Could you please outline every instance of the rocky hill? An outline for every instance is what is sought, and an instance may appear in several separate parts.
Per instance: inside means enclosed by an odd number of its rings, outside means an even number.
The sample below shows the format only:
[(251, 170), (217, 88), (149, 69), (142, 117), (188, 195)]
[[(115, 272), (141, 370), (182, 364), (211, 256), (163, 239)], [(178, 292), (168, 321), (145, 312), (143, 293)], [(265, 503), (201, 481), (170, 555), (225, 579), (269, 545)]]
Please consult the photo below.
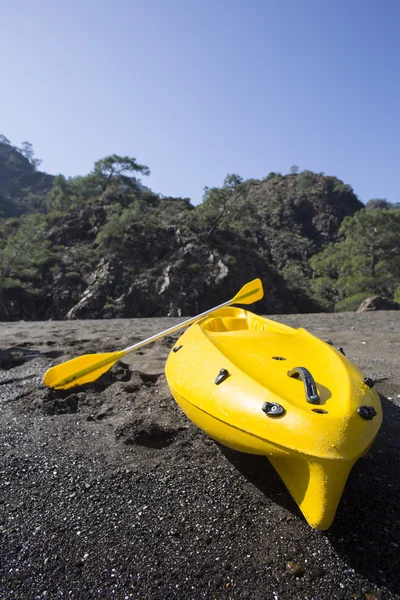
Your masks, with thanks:
[[(363, 206), (350, 187), (338, 179), (308, 171), (284, 176), (272, 173), (262, 180), (243, 180), (237, 175), (228, 175), (222, 187), (206, 190), (203, 203), (195, 207), (187, 199), (162, 197), (151, 192), (136, 176), (149, 174), (148, 168), (128, 157), (110, 156), (97, 162), (89, 175), (66, 180), (62, 175), (54, 178), (36, 171), (36, 166), (11, 145), (0, 142), (0, 189), (4, 217), (0, 222), (0, 320), (19, 320), (172, 316), (184, 316), (197, 314), (232, 297), (242, 284), (254, 277), (261, 277), (266, 291), (265, 298), (257, 307), (258, 311), (268, 313), (313, 312), (330, 308), (323, 294), (314, 293), (311, 283), (318, 274), (309, 261), (330, 244), (339, 245), (345, 236), (340, 228), (344, 221), (363, 210)], [(10, 177), (10, 160), (14, 167), (14, 178)], [(22, 187), (22, 181), (30, 181), (31, 188)]]
[(0, 218), (15, 217), (32, 210), (40, 210), (44, 197), (50, 190), (53, 184), (54, 177), (45, 173), (36, 170), (40, 161), (34, 158), (32, 147), (28, 142), (24, 142), (23, 147), (19, 149), (11, 145), (5, 136), (0, 135)]

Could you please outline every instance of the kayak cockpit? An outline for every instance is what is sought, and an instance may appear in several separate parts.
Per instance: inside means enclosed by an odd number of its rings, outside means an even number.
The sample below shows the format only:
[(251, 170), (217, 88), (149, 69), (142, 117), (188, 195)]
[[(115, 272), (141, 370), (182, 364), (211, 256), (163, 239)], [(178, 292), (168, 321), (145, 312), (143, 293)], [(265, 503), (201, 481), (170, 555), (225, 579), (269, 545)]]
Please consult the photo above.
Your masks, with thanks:
[(208, 317), (199, 323), (201, 328), (206, 332), (217, 333), (235, 333), (239, 331), (259, 332), (273, 331), (288, 335), (296, 334), (296, 330), (286, 325), (270, 320), (258, 316), (242, 309), (228, 307), (228, 308), (219, 309), (217, 314)]

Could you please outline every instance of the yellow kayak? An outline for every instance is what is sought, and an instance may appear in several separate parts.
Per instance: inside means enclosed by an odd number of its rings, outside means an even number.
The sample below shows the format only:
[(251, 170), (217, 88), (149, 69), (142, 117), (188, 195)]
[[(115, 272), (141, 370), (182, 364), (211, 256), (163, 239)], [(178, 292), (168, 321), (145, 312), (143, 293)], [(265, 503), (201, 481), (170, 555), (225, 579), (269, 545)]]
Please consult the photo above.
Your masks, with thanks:
[(193, 324), (179, 339), (169, 356), (166, 365), (166, 375), (169, 387), (176, 401), (190, 419), (215, 440), (233, 449), (253, 454), (265, 455), (277, 471), (310, 525), (318, 529), (327, 529), (332, 523), (348, 476), (353, 465), (372, 445), (382, 421), (382, 410), (378, 395), (373, 388), (373, 381), (363, 375), (341, 352), (302, 329), (295, 329), (237, 308), (220, 309)]

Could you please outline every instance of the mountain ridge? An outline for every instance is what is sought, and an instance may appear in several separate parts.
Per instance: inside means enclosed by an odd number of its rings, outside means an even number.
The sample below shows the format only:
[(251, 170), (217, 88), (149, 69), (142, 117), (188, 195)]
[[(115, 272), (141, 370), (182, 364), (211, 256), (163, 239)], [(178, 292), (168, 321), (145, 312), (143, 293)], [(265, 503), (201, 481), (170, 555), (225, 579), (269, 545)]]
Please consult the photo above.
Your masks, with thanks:
[(0, 210), (4, 211), (0, 224), (0, 319), (5, 320), (186, 316), (196, 314), (233, 296), (238, 288), (253, 277), (262, 277), (267, 295), (256, 309), (265, 313), (285, 313), (331, 310), (342, 292), (334, 290), (339, 272), (331, 280), (329, 291), (316, 289), (321, 280), (326, 280), (326, 261), (319, 270), (312, 267), (313, 258), (332, 245), (336, 252), (345, 239), (343, 224), (362, 213), (377, 214), (390, 209), (380, 201), (369, 209), (360, 202), (350, 186), (335, 177), (309, 171), (284, 175), (273, 173), (261, 180), (243, 180), (239, 175), (228, 175), (220, 188), (206, 188), (203, 203), (193, 207), (189, 199), (162, 197), (142, 184), (137, 175), (149, 175), (149, 169), (132, 158), (112, 155), (96, 162), (88, 176), (67, 179), (61, 175), (54, 177), (38, 171), (32, 147), (25, 147), (25, 155), (7, 141), (0, 143)]

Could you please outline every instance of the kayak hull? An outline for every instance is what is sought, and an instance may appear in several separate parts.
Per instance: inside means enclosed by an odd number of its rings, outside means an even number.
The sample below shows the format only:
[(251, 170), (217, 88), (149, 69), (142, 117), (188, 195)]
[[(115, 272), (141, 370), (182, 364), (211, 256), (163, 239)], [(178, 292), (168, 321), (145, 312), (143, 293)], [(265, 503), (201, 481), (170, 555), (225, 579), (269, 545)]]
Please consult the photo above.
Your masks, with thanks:
[[(360, 373), (342, 354), (303, 330), (293, 330), (239, 309), (232, 308), (221, 311), (193, 326), (182, 335), (167, 360), (166, 375), (171, 392), (179, 406), (192, 421), (212, 438), (224, 445), (238, 451), (266, 456), (281, 478), (310, 525), (317, 529), (327, 529), (332, 523), (349, 474), (354, 464), (370, 447), (379, 429), (382, 417), (379, 399), (375, 391), (366, 386)], [(322, 403), (317, 406), (306, 401), (301, 383), (288, 377), (288, 367), (307, 362), (305, 353), (310, 354), (309, 347), (314, 350), (313, 358), (308, 359), (307, 366), (318, 375), (316, 386)], [(277, 402), (284, 407), (284, 414), (277, 418), (268, 417), (262, 410), (265, 401)], [(356, 408), (364, 404), (375, 407), (376, 417), (368, 421), (361, 418)], [(279, 349), (280, 354), (287, 354), (287, 366), (283, 367), (281, 361), (270, 361), (266, 352), (270, 346), (272, 355)], [(217, 385), (215, 376), (222, 366), (230, 375)], [(341, 397), (334, 387), (339, 372), (342, 376)], [(264, 370), (253, 374), (254, 364), (259, 369), (262, 364), (268, 376), (266, 381)], [(236, 329), (229, 327), (237, 317), (241, 322)], [(326, 367), (331, 360), (333, 375), (332, 381)], [(318, 368), (317, 359), (319, 349), (323, 369)], [(222, 325), (214, 323), (218, 316), (226, 328), (221, 332)], [(281, 389), (277, 385), (281, 380), (286, 387)], [(298, 344), (294, 351), (287, 349)]]

